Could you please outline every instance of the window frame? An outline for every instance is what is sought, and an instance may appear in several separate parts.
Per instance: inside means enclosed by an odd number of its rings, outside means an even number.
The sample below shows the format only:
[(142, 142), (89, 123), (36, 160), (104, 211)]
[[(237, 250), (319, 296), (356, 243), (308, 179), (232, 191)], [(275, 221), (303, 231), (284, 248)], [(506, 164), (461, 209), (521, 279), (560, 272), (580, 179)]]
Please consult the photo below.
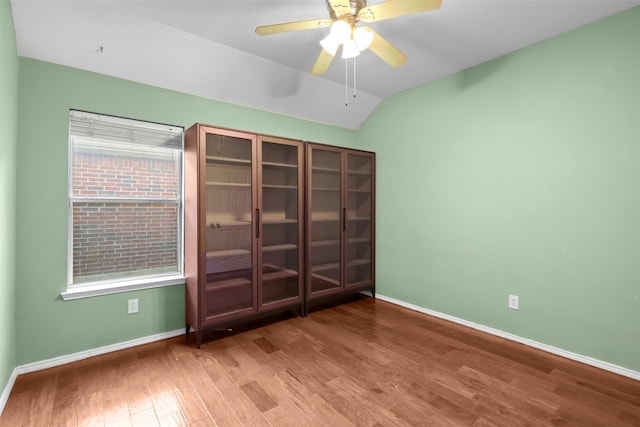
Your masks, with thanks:
[[(67, 200), (67, 278), (66, 291), (61, 293), (62, 300), (68, 300), (146, 289), (185, 284), (184, 273), (184, 127), (102, 114), (93, 113), (72, 109), (69, 113)], [(177, 271), (173, 272), (148, 274), (138, 274), (127, 277), (74, 283), (74, 238), (73, 211), (75, 203), (99, 202), (110, 203), (134, 203), (138, 202), (147, 203), (172, 203), (175, 202), (177, 214), (177, 251), (176, 255)], [(180, 154), (177, 162), (179, 183), (175, 186), (178, 193), (176, 198), (160, 198), (123, 197), (118, 195), (101, 197), (74, 196), (74, 168), (73, 159), (75, 143), (91, 146), (88, 151), (94, 149), (99, 152), (106, 149), (99, 144), (117, 143), (117, 137), (109, 141), (108, 137), (91, 139), (92, 137), (72, 134), (71, 125), (73, 117), (93, 118), (117, 125), (138, 125), (156, 130), (180, 130), (180, 149), (173, 148)], [(141, 151), (151, 153), (155, 150), (141, 144)], [(109, 153), (118, 152), (117, 148), (108, 147)], [(123, 150), (129, 154), (135, 150)]]

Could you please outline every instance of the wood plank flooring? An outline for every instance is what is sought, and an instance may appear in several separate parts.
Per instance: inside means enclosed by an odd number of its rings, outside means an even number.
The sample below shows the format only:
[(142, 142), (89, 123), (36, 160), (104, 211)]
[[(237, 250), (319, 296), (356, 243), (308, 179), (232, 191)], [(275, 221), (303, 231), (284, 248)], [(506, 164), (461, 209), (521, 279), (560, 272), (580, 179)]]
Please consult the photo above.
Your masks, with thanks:
[(555, 356), (512, 342), (370, 298), (312, 312), (306, 319), (293, 318), (205, 342), (199, 351), (179, 337), (100, 356), (51, 369), (18, 376), (0, 421), (1, 426), (333, 426), (640, 426), (640, 382)]

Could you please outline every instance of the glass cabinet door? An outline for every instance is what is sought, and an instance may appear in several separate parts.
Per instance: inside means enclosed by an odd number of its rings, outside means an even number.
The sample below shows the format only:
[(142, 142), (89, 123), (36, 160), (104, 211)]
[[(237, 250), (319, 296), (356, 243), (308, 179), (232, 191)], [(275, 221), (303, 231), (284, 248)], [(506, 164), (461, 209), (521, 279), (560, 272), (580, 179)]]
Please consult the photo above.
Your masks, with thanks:
[(349, 153), (347, 157), (347, 218), (346, 259), (346, 280), (347, 286), (362, 284), (372, 280), (372, 209), (373, 205), (372, 196), (372, 157), (359, 155)]
[(309, 206), (308, 219), (308, 236), (310, 248), (309, 258), (310, 278), (309, 289), (312, 294), (318, 292), (328, 292), (341, 288), (341, 242), (342, 220), (341, 187), (341, 162), (342, 156), (340, 151), (333, 151), (311, 148), (310, 157), (309, 193), (307, 194)]
[(262, 207), (261, 218), (261, 238), (259, 242), (261, 246), (259, 263), (261, 267), (259, 284), (261, 284), (258, 294), (261, 306), (273, 304), (293, 298), (302, 298), (300, 267), (302, 263), (301, 208), (301, 168), (302, 156), (301, 145), (297, 143), (279, 143), (260, 140), (261, 172), (261, 191), (259, 199)]
[(254, 308), (253, 281), (253, 251), (252, 218), (253, 208), (252, 185), (253, 181), (252, 170), (253, 140), (217, 134), (207, 134), (205, 150), (206, 179), (205, 186), (205, 202), (206, 215), (204, 235), (206, 250), (206, 286), (201, 287), (203, 291), (204, 317), (212, 317), (247, 309)]

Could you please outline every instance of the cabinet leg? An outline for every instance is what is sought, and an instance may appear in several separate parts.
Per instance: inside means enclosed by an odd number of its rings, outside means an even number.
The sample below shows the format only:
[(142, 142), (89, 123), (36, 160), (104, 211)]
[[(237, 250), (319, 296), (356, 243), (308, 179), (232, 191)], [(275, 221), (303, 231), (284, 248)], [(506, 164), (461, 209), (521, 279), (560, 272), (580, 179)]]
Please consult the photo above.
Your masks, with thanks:
[(185, 331), (185, 336), (188, 341), (188, 337), (190, 332), (190, 325), (188, 324), (186, 324)]
[(199, 349), (201, 348), (202, 339), (202, 335), (200, 331), (196, 331), (196, 348)]

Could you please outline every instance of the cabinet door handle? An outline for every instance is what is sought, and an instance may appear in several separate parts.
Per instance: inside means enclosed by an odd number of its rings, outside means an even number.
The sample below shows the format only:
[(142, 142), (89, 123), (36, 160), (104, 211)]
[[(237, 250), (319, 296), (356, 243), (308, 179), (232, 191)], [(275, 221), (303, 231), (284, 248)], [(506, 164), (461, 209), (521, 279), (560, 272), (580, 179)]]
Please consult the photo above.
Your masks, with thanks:
[(259, 209), (256, 209), (255, 212), (255, 231), (256, 239), (260, 237), (260, 214)]
[(346, 208), (343, 208), (343, 232), (347, 231), (346, 230)]

